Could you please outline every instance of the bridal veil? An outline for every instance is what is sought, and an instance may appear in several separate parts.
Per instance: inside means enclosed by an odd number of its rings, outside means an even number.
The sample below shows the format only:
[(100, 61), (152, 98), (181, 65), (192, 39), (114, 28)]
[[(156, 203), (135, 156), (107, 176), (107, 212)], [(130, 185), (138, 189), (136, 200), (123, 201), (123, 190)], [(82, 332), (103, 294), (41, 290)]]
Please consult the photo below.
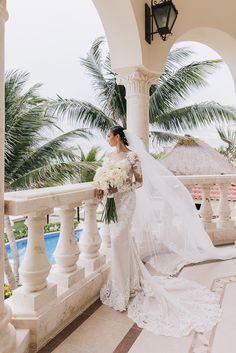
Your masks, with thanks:
[(158, 271), (163, 274), (176, 274), (185, 264), (201, 262), (212, 259), (219, 259), (224, 260), (236, 257), (236, 247), (232, 246), (221, 248), (216, 248), (206, 232), (197, 213), (193, 200), (189, 192), (178, 178), (169, 171), (158, 161), (153, 158), (146, 150), (141, 139), (131, 132), (126, 130), (124, 131), (131, 150), (137, 153), (141, 163), (143, 179), (143, 187), (136, 190), (136, 207), (132, 227), (132, 231), (141, 259), (152, 266)]

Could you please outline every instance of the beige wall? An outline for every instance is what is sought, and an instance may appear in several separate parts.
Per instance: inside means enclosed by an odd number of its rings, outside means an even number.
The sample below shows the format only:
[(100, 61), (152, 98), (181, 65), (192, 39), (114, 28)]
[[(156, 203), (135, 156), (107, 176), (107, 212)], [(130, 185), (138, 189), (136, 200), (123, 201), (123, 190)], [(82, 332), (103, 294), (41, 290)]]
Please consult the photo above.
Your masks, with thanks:
[(144, 0), (121, 0), (117, 1), (103, 0), (93, 0), (103, 24), (108, 40), (114, 70), (131, 67), (142, 66), (153, 72), (161, 73), (165, 65), (166, 58), (172, 45), (177, 41), (190, 40), (197, 41), (207, 45), (219, 53), (230, 67), (233, 77), (236, 78), (235, 60), (236, 48), (235, 42), (236, 38), (236, 28), (235, 24), (236, 4), (235, 0), (225, 0), (224, 2), (212, 0), (173, 0), (179, 12), (179, 14), (173, 30), (174, 34), (164, 43), (158, 35), (154, 35), (154, 40), (151, 45), (146, 42), (144, 36)]

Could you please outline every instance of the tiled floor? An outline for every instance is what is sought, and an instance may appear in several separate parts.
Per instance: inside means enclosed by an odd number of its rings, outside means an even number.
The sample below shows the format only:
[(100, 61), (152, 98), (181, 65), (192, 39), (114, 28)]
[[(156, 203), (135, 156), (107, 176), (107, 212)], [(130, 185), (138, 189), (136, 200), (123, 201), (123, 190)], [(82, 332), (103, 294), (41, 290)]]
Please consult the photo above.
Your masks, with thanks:
[(222, 320), (217, 327), (207, 334), (203, 335), (199, 334), (194, 334), (181, 338), (176, 338), (161, 336), (157, 336), (145, 330), (139, 328), (127, 317), (126, 313), (121, 313), (103, 305), (98, 301), (88, 309), (47, 345), (38, 353), (134, 353), (235, 353), (236, 306), (236, 260), (211, 262), (192, 266), (185, 267), (179, 276), (198, 281), (220, 294), (223, 311)]

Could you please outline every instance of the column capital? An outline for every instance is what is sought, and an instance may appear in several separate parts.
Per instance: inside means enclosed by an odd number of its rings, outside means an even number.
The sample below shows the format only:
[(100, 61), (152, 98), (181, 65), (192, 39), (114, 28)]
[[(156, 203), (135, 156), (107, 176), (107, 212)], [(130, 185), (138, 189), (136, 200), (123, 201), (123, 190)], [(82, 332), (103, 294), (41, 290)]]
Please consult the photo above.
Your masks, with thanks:
[(0, 21), (6, 22), (8, 19), (8, 13), (6, 7), (6, 0), (0, 0)]
[(118, 83), (124, 85), (126, 89), (126, 96), (139, 95), (144, 95), (149, 96), (149, 90), (151, 85), (157, 83), (160, 76), (158, 73), (151, 72), (145, 69), (140, 67), (137, 67), (133, 69), (133, 71), (129, 70), (128, 72), (122, 71), (118, 72)]

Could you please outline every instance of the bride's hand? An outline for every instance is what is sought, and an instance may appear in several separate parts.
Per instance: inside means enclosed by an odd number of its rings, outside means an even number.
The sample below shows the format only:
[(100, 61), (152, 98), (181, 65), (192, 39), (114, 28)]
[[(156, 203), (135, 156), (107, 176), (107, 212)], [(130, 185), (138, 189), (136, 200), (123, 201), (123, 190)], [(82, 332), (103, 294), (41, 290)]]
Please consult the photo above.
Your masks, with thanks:
[(114, 193), (118, 192), (118, 191), (117, 187), (110, 187), (109, 189), (109, 193)]
[(98, 198), (98, 199), (102, 199), (104, 195), (104, 191), (101, 189), (95, 189), (94, 194), (94, 196)]

